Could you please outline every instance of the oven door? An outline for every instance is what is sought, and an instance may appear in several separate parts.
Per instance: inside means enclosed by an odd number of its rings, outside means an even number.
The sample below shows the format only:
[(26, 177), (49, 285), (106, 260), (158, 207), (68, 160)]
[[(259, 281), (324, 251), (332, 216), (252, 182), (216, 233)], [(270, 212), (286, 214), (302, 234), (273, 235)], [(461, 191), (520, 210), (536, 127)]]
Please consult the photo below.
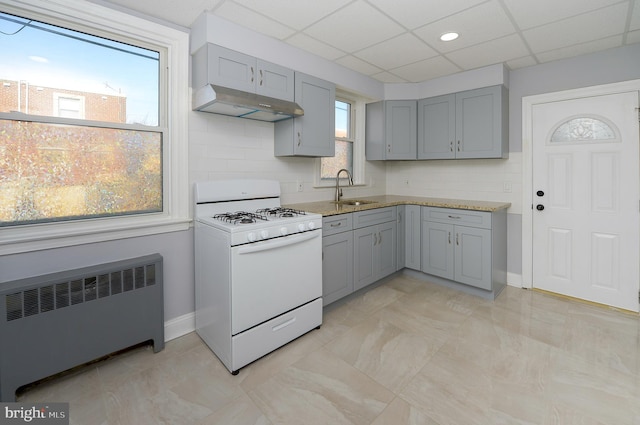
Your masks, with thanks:
[(237, 334), (274, 317), (321, 297), (322, 293), (322, 242), (320, 229), (307, 232), (239, 246), (231, 248), (231, 298), (232, 336)]

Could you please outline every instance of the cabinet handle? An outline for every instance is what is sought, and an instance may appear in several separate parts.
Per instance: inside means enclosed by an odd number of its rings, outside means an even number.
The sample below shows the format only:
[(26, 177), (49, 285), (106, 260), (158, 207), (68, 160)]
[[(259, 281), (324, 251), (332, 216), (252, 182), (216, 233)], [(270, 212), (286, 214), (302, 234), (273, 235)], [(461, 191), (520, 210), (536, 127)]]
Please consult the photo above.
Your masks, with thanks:
[(255, 72), (253, 66), (250, 67), (251, 73), (251, 83), (255, 82), (254, 81)]
[(378, 232), (378, 244), (381, 244), (382, 242), (382, 236), (381, 232)]
[(332, 223), (331, 222), (330, 227), (340, 227), (342, 223), (343, 222), (338, 222), (336, 223)]
[(262, 69), (259, 71), (260, 75), (260, 80), (259, 85), (262, 86), (263, 84), (263, 73)]
[(457, 142), (457, 150), (459, 153), (461, 149), (460, 145), (461, 143), (459, 139)]
[(452, 141), (450, 141), (450, 152), (453, 152), (454, 150), (453, 146), (454, 142)]
[(459, 245), (459, 235), (460, 234), (456, 233), (456, 245)]
[(451, 232), (448, 232), (448, 243), (451, 244)]
[(301, 144), (301, 133), (299, 132), (297, 134), (298, 138), (298, 142), (297, 145), (300, 146)]
[(448, 215), (448, 218), (453, 219), (461, 219), (461, 217), (460, 216), (456, 216)]

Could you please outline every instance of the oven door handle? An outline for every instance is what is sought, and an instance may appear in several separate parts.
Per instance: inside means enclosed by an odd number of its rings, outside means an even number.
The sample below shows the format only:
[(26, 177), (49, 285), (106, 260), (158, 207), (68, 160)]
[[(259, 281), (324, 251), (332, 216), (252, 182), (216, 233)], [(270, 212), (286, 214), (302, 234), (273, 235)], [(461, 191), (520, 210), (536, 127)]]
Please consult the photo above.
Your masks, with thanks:
[(320, 232), (316, 231), (311, 231), (289, 236), (277, 238), (269, 241), (265, 241), (247, 245), (240, 248), (239, 247), (238, 254), (248, 254), (293, 245), (313, 239), (320, 236)]

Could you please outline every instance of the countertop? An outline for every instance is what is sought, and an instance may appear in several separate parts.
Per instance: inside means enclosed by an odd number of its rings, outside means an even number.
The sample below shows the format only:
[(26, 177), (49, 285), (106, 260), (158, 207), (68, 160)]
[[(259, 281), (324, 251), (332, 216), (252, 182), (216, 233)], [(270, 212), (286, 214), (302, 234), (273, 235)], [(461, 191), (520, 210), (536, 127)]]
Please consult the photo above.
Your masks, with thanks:
[(438, 198), (407, 196), (391, 195), (384, 195), (380, 196), (376, 196), (352, 198), (342, 198), (343, 201), (354, 200), (360, 200), (372, 202), (359, 205), (351, 205), (341, 204), (337, 205), (332, 201), (321, 201), (306, 203), (289, 204), (282, 206), (293, 208), (307, 212), (320, 214), (324, 216), (328, 216), (372, 209), (400, 205), (414, 205), (438, 207), (471, 210), (480, 211), (493, 212), (509, 208), (511, 203), (502, 202), (480, 201)]

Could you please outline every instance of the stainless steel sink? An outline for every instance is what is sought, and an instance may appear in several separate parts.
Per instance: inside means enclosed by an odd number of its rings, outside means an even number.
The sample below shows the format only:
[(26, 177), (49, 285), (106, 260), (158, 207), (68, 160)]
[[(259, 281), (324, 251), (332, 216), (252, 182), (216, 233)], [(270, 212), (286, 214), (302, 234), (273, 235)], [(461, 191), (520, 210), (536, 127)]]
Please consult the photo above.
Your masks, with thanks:
[(334, 201), (333, 202), (334, 204), (339, 205), (350, 205), (355, 206), (369, 204), (377, 203), (377, 201), (366, 200), (348, 199), (344, 199), (346, 200)]

